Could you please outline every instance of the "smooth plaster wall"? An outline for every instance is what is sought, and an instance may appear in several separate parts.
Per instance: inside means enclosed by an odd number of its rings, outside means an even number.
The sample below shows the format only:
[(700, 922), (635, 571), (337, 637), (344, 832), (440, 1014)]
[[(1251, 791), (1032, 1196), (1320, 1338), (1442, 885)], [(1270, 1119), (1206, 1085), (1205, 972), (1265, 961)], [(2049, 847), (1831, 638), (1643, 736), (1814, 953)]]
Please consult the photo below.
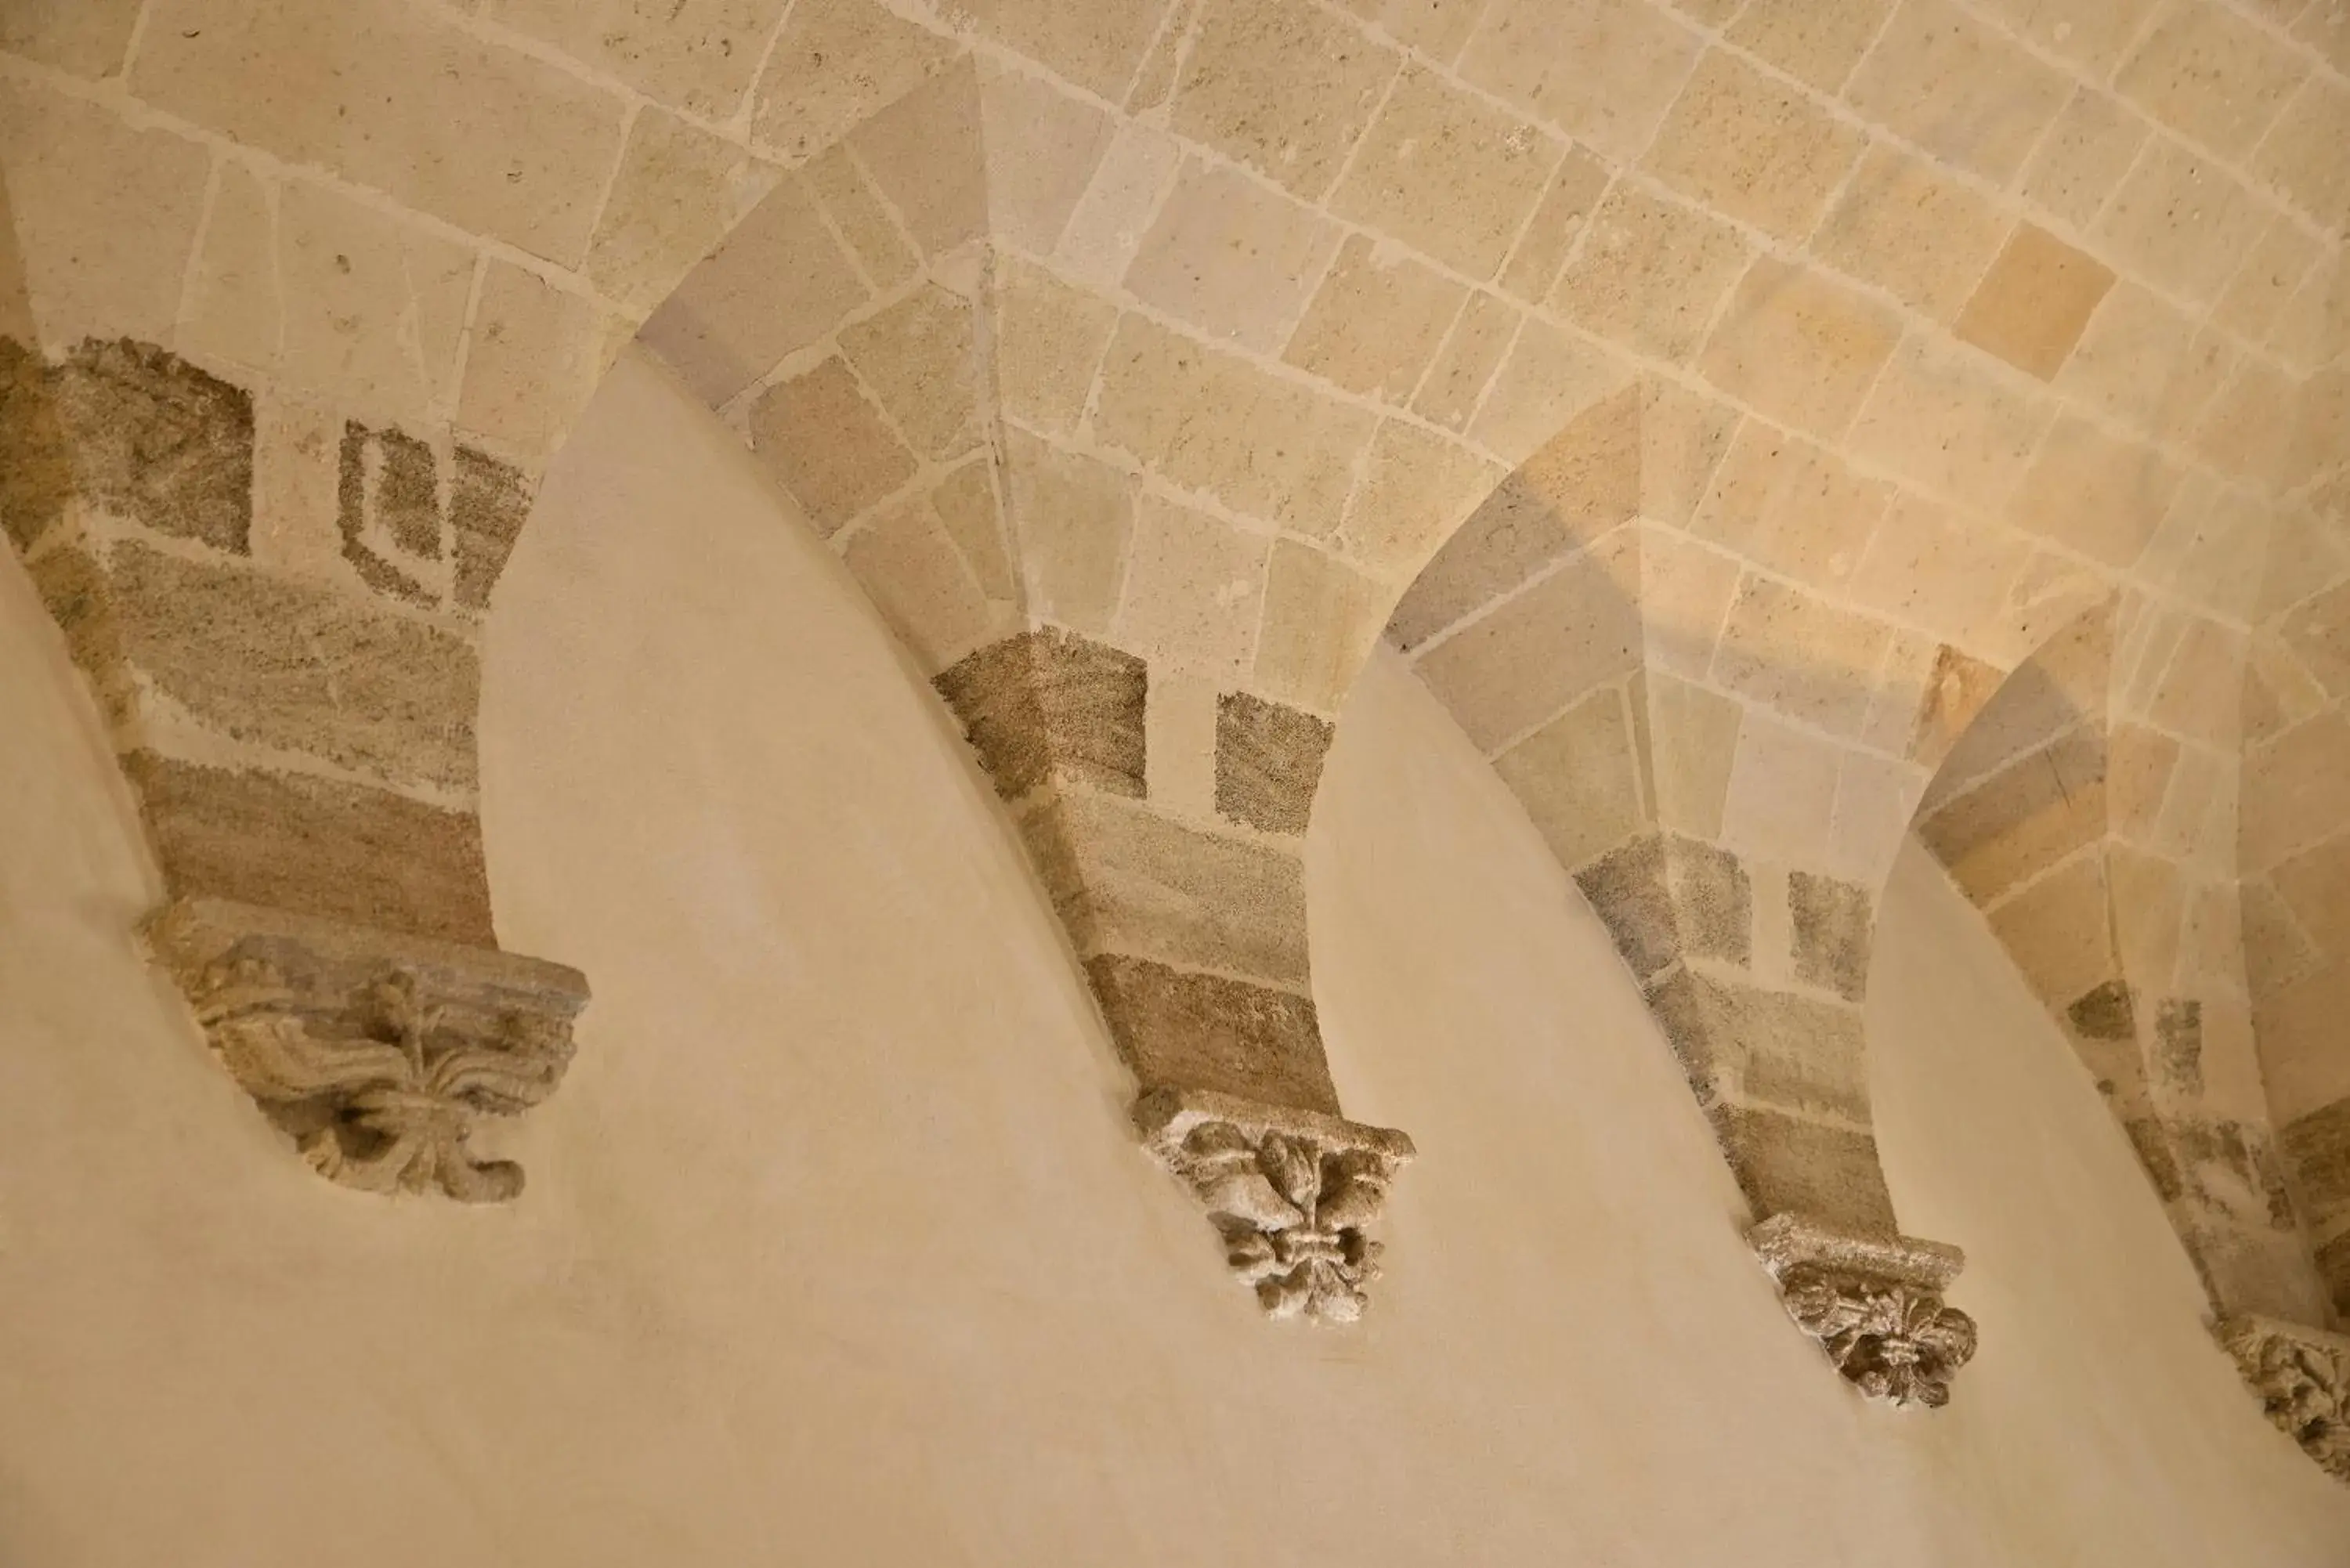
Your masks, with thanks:
[(565, 1088), (496, 1141), (530, 1168), (529, 1192), (503, 1210), (368, 1199), (309, 1177), (217, 1067), (129, 935), (155, 894), (110, 758), (22, 572), (0, 569), (0, 1568), (723, 1564), (1657, 1564), (2336, 1568), (2350, 1556), (2350, 1498), (2271, 1430), (2203, 1331), (2190, 1270), (2095, 1091), (1976, 917), (1920, 854), (1905, 857), (1888, 902), (1869, 1015), (1887, 1161), (1907, 1224), (1972, 1254), (1955, 1297), (1982, 1321), (1984, 1346), (1945, 1413), (1915, 1417), (1863, 1406), (1787, 1322), (1738, 1235), (1735, 1189), (1605, 932), (1453, 724), (1393, 659), (1376, 659), (1347, 711), (1310, 843), (1315, 982), (1348, 1112), (1411, 1130), (1423, 1152), (1396, 1194), (1373, 1318), (1351, 1334), (1267, 1324), (1223, 1272), (1208, 1226), (1123, 1131), (1124, 1085), (1053, 919), (962, 745), (833, 558), (788, 515), (730, 435), (645, 363), (615, 371), (547, 488), (491, 618), (484, 733), (486, 825), (502, 941), (585, 968), (598, 992)]

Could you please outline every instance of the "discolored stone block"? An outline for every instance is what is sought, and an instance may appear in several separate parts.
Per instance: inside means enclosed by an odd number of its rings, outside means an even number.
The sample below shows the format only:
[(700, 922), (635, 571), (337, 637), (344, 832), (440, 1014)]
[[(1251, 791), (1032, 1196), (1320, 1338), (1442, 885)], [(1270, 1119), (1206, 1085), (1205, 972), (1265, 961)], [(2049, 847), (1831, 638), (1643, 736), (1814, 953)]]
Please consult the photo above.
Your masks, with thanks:
[(1314, 715), (1243, 692), (1227, 692), (1218, 699), (1216, 756), (1216, 805), (1219, 815), (1267, 832), (1302, 835), (1306, 828), (1324, 759), (1335, 732), (1332, 723)]
[(1718, 1105), (1709, 1116), (1740, 1186), (1761, 1218), (1785, 1212), (1817, 1217), (1868, 1234), (1891, 1235), (1898, 1230), (1873, 1137), (1867, 1134), (1753, 1107)]
[(2158, 1002), (2155, 1020), (2154, 1065), (2157, 1075), (2175, 1092), (2198, 1096), (2203, 1093), (2201, 1002), (2191, 998), (2164, 998)]
[(1788, 900), (1793, 933), (1793, 955), (1797, 978), (1804, 982), (1833, 990), (1848, 1000), (1858, 1002), (1866, 992), (1871, 949), (1873, 903), (1866, 888), (1796, 869), (1788, 877)]
[(109, 721), (119, 721), (128, 714), (120, 711), (124, 654), (122, 631), (105, 572), (95, 558), (78, 546), (68, 545), (47, 551), (28, 569), (35, 587), (66, 639), (68, 653), (78, 667), (87, 674), (108, 706)]
[(2350, 1096), (2328, 1104), (2284, 1125), (2280, 1138), (2282, 1152), (2314, 1219), (2321, 1222), (2350, 1211)]
[(919, 466), (840, 358), (833, 357), (799, 377), (767, 389), (753, 406), (749, 416), (754, 452), (806, 511), (820, 535), (827, 538), (914, 477)]
[(439, 560), (443, 553), (437, 459), (429, 445), (396, 430), (371, 430), (355, 421), (347, 423), (338, 458), (338, 523), (342, 555), (371, 589), (429, 606), (436, 597), (417, 576), (369, 544), (370, 535), (388, 538), (400, 553), (420, 561)]
[(1972, 898), (1987, 901), (2072, 856), (2106, 832), (2107, 818), (2105, 796), (2106, 755), (2099, 737), (2085, 730), (2073, 730), (2045, 747), (2028, 753), (1937, 810), (1919, 826), (1919, 836)]
[(1744, 966), (1751, 958), (1752, 894), (1748, 877), (1734, 855), (1695, 840), (1649, 836), (1633, 841), (1575, 874), (1576, 881), (1609, 930), (1635, 977), (1645, 981), (1679, 958), (1702, 956)]
[(245, 553), (252, 519), (254, 418), (249, 394), (155, 346), (128, 339), (84, 342), (58, 367), (55, 381), (58, 411), (68, 440), (78, 493), (89, 503), (163, 534), (189, 538), (225, 550)]
[(63, 512), (75, 489), (70, 445), (57, 407), (54, 386), (38, 351), (0, 336), (0, 526), (20, 549), (28, 548)]
[(2178, 1159), (2172, 1148), (2168, 1130), (2158, 1118), (2148, 1116), (2125, 1119), (2124, 1130), (2161, 1199), (2167, 1203), (2177, 1201), (2184, 1193), (2185, 1186)]
[(1147, 667), (1140, 659), (1055, 628), (1018, 634), (974, 652), (935, 678), (934, 686), (961, 720), (983, 765), (1005, 800), (1016, 800), (1047, 782), (1076, 783), (1118, 794), (1139, 797), (1145, 793)]
[(2112, 270), (2032, 223), (2018, 226), (1975, 290), (1956, 325), (1957, 335), (2043, 380), (2053, 378), (2076, 344), (2091, 316), (2115, 281)]
[(2136, 1027), (2133, 994), (2126, 981), (2114, 980), (2106, 981), (2076, 999), (2067, 1010), (2067, 1018), (2073, 1029), (2087, 1039), (2098, 1041), (2119, 1041), (2134, 1039)]
[(138, 794), (171, 897), (210, 896), (479, 946), (494, 947), (478, 818), (363, 786), (299, 775), (196, 765), (141, 751), (124, 757), (124, 767)]
[(1147, 1088), (1167, 1086), (1211, 1089), (1275, 1105), (1336, 1114), (1339, 1106), (1321, 1045), (1314, 1004), (1303, 996), (1216, 976), (1182, 971), (1148, 960), (1105, 954), (1087, 961), (1087, 971), (1121, 1057)]
[(390, 780), (470, 790), (476, 780), (473, 722), (479, 701), (479, 657), (468, 643), (436, 628), (302, 581), (285, 579), (246, 566), (190, 563), (130, 541), (112, 552), (110, 585), (127, 657), (144, 678), (195, 718), (240, 740), (297, 751)]
[(1295, 848), (1221, 835), (1162, 816), (1137, 802), (1073, 789), (1028, 812), (1021, 824), (1044, 882), (1081, 953), (1122, 952), (1189, 967), (1208, 968), (1277, 985), (1302, 987), (1309, 977), (1303, 861)]
[(462, 607), (484, 609), (529, 513), (533, 497), (531, 482), (518, 468), (462, 445), (455, 450), (450, 516), (455, 559), (454, 599)]

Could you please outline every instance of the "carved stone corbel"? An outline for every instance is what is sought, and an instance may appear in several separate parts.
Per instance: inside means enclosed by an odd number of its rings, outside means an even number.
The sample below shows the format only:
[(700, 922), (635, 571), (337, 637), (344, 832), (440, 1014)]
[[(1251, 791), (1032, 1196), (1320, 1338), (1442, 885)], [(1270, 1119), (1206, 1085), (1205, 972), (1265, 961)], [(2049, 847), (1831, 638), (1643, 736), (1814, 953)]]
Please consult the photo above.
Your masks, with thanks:
[(2233, 1356), (2245, 1381), (2262, 1397), (2269, 1420), (2296, 1441), (2315, 1463), (2338, 1480), (2350, 1481), (2350, 1338), (2283, 1321), (2251, 1314), (2222, 1319), (2214, 1330), (2220, 1343)]
[(1944, 1304), (1943, 1293), (1963, 1267), (1964, 1254), (1954, 1246), (1902, 1237), (1871, 1237), (1842, 1231), (1800, 1216), (1782, 1213), (1751, 1230), (1749, 1240), (1777, 1284), (1792, 1318), (1821, 1345), (1839, 1371), (1866, 1395), (1898, 1406), (1940, 1407), (1948, 1402), (1950, 1378), (1975, 1354), (1977, 1327), (1968, 1314)]
[(222, 900), (194, 898), (175, 903), (149, 926), (149, 945), (191, 1002), (207, 1040), (224, 1065), (320, 1173), (342, 1184), (374, 1192), (437, 1190), (469, 1203), (512, 1199), (524, 1187), (524, 1171), (515, 1162), (477, 1160), (466, 1147), (482, 1115), (512, 1115), (542, 1102), (557, 1085), (573, 1054), (572, 1022), (588, 999), (586, 980), (574, 970), (541, 961)]
[(1211, 1091), (1163, 1089), (1148, 1092), (1136, 1103), (1135, 1118), (1149, 1153), (1193, 1190), (1224, 1241), (1228, 1264), (1270, 1316), (1348, 1324), (1359, 1318), (1367, 1303), (1363, 1288), (1378, 1277), (1381, 1245), (1367, 1233), (1380, 1215), (1394, 1176), (1417, 1152), (1408, 1135), (1319, 1113), (1267, 1105)]

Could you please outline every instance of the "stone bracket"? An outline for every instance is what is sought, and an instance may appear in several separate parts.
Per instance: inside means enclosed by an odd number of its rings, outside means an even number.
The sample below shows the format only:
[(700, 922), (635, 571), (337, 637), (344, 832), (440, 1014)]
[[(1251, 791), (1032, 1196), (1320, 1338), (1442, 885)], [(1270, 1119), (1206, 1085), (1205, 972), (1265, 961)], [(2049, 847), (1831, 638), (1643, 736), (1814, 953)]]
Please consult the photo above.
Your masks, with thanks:
[(187, 996), (210, 1044), (225, 1066), (321, 1174), (345, 1185), (377, 1192), (436, 1190), (468, 1202), (510, 1200), (523, 1189), (525, 1173), (514, 1162), (476, 1160), (466, 1143), (482, 1115), (513, 1115), (542, 1102), (557, 1085), (573, 1053), (572, 1024), (589, 995), (578, 971), (537, 960), (240, 903), (201, 898), (175, 902), (148, 926), (149, 947)]
[(2272, 1423), (2296, 1441), (2314, 1461), (2338, 1480), (2350, 1482), (2350, 1337), (2275, 1319), (2248, 1314), (2225, 1317), (2215, 1325), (2215, 1335), (2234, 1358), (2244, 1379), (2263, 1400), (2264, 1410)]
[(1267, 1105), (1213, 1091), (1160, 1088), (1143, 1094), (1133, 1114), (1148, 1151), (1192, 1189), (1225, 1242), (1228, 1264), (1242, 1282), (1252, 1287), (1267, 1315), (1336, 1324), (1358, 1320), (1367, 1303), (1364, 1287), (1378, 1277), (1381, 1244), (1368, 1237), (1397, 1173), (1417, 1152), (1408, 1135), (1307, 1110)]
[(1953, 1246), (1904, 1237), (1858, 1234), (1795, 1214), (1778, 1214), (1752, 1229), (1747, 1237), (1779, 1288), (1791, 1317), (1821, 1345), (1840, 1372), (1866, 1396), (1898, 1406), (1940, 1407), (1949, 1401), (1949, 1380), (1977, 1349), (1977, 1326), (1967, 1314), (1946, 1305), (1941, 1295), (1963, 1267), (1964, 1254)]

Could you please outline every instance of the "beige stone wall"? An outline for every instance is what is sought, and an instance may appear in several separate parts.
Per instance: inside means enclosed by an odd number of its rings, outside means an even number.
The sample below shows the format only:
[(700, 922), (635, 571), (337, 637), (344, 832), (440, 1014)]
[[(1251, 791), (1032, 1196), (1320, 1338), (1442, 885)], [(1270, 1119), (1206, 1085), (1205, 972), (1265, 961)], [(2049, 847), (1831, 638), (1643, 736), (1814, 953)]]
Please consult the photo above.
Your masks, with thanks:
[(533, 1173), (518, 1202), (491, 1210), (359, 1195), (314, 1180), (225, 1075), (127, 937), (157, 892), (99, 726), (24, 574), (0, 567), (0, 1292), (12, 1350), (0, 1367), (0, 1543), (33, 1563), (556, 1563), (1269, 1562), (1880, 1564), (2328, 1568), (2350, 1531), (2345, 1495), (2266, 1423), (2202, 1328), (2198, 1286), (2131, 1154), (2055, 1027), (1963, 899), (1912, 853), (1889, 881), (1867, 1002), (1877, 1127), (1904, 1218), (1970, 1253), (1954, 1296), (1985, 1330), (1950, 1408), (1921, 1418), (1863, 1404), (1794, 1330), (1737, 1231), (1743, 1209), (1614, 944), (1475, 748), (1394, 659), (1376, 659), (1345, 711), (1307, 856), (1316, 989), (1347, 1104), (1417, 1134), (1423, 1152), (1392, 1206), (1390, 1269), (1371, 1318), (1344, 1335), (1267, 1324), (1227, 1282), (1193, 1207), (1118, 1126), (1127, 1083), (998, 806), (880, 621), (733, 445), (652, 372), (617, 374), (518, 552), (487, 628), (482, 723), (484, 834), (501, 939), (582, 965), (597, 987), (564, 1091), (496, 1136)]

